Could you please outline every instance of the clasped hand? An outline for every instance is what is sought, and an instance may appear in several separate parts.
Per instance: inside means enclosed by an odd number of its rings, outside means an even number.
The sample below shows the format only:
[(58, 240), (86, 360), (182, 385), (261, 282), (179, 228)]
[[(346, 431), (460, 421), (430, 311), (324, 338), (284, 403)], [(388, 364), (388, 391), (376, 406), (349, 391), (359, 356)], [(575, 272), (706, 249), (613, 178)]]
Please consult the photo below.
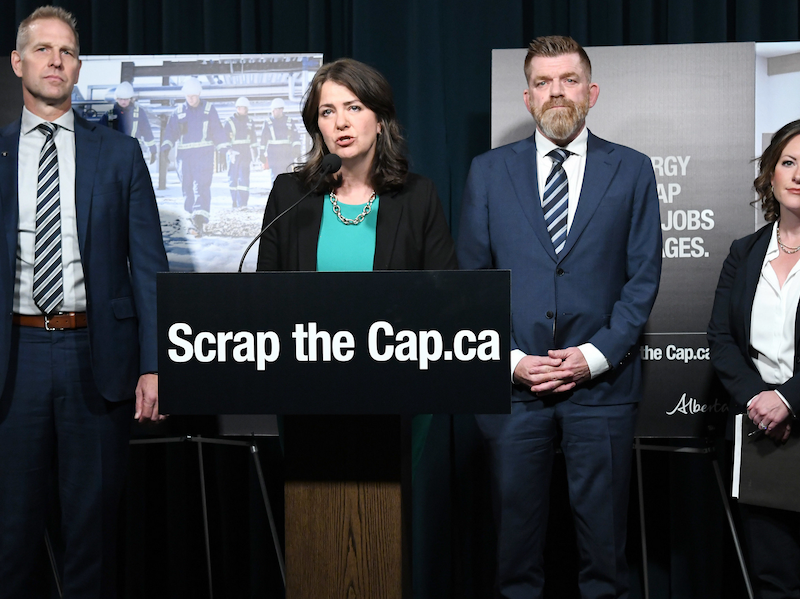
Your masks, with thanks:
[(549, 350), (547, 356), (538, 356), (526, 355), (517, 365), (514, 372), (515, 383), (527, 385), (531, 392), (541, 396), (569, 391), (577, 385), (590, 379), (591, 375), (588, 365), (581, 351), (576, 346), (559, 350)]
[(789, 410), (775, 391), (762, 391), (749, 404), (747, 410), (748, 417), (768, 436), (780, 442), (786, 441), (791, 433), (791, 415)]

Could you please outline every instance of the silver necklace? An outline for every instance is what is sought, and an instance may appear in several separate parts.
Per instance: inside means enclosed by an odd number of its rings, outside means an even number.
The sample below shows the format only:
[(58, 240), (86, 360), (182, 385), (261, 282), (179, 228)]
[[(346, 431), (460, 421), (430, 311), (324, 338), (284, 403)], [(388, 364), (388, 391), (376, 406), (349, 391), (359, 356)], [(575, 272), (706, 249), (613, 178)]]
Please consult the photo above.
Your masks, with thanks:
[(333, 211), (341, 222), (347, 225), (357, 225), (364, 221), (364, 220), (371, 211), (372, 205), (376, 198), (376, 193), (374, 190), (372, 193), (362, 212), (355, 219), (349, 219), (343, 216), (338, 201), (338, 199), (333, 191), (329, 193)]
[(778, 224), (777, 231), (777, 242), (779, 246), (785, 253), (789, 254), (793, 254), (800, 251), (800, 246), (796, 247), (787, 246), (781, 242), (780, 228)]

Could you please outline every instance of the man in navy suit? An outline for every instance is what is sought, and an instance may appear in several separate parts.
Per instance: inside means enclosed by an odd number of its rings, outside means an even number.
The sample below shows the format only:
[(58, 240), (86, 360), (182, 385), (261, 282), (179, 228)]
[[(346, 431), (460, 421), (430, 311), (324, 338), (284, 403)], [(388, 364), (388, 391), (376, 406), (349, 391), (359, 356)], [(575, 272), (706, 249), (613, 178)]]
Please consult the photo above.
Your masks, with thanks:
[(661, 235), (656, 183), (649, 159), (636, 151), (595, 137), (585, 127), (585, 117), (598, 98), (599, 86), (591, 81), (591, 64), (584, 50), (571, 38), (550, 35), (531, 42), (524, 66), (528, 85), (523, 98), (537, 125), (534, 136), (476, 157), (471, 166), (464, 197), (458, 244), (458, 263), (465, 269), (495, 268), (512, 270), (512, 414), (478, 417), (478, 423), (490, 449), (495, 519), (498, 532), (497, 591), (500, 597), (515, 599), (541, 597), (544, 583), (543, 556), (554, 445), (559, 442), (566, 461), (570, 501), (574, 516), (580, 557), (578, 582), (583, 599), (627, 597), (628, 583), (625, 543), (632, 443), (641, 385), (638, 341), (657, 295), (661, 262)]
[(118, 506), (125, 476), (131, 418), (158, 420), (156, 329), (156, 272), (168, 270), (152, 184), (137, 141), (108, 128), (89, 123), (71, 111), (71, 94), (80, 72), (79, 43), (73, 16), (59, 7), (40, 7), (20, 24), (11, 66), (22, 81), (24, 105), (21, 119), (0, 130), (0, 216), (5, 236), (0, 248), (0, 551), (0, 598), (35, 597), (33, 571), (43, 545), (44, 517), (57, 485), (65, 550), (61, 569), (64, 597), (115, 597), (115, 536)]

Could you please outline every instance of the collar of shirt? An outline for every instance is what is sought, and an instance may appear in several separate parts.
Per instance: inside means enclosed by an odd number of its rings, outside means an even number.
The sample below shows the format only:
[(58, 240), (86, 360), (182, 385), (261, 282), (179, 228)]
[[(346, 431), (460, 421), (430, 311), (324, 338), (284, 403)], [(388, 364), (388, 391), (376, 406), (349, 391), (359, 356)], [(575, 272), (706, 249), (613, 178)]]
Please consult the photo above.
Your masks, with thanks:
[[(780, 251), (777, 240), (777, 232), (780, 221), (776, 221), (773, 225), (769, 243), (762, 264), (761, 275), (776, 291), (776, 293), (781, 294), (781, 287), (778, 281), (777, 275), (774, 270), (770, 265), (770, 262), (778, 258), (780, 254)], [(790, 271), (784, 283), (784, 288), (788, 282), (796, 277), (800, 271), (800, 262), (797, 262)]]
[(770, 262), (779, 256), (779, 249), (777, 241), (777, 232), (778, 222), (776, 221), (773, 225), (770, 239), (764, 259), (762, 265), (762, 274), (768, 266)]
[[(21, 126), (22, 132), (27, 135), (34, 131), (38, 125), (44, 122), (48, 122), (30, 112), (27, 108), (23, 107)], [(57, 119), (51, 122), (62, 128), (74, 132), (74, 114), (72, 110), (69, 110)]]
[[(574, 140), (564, 148), (573, 154), (583, 158), (587, 154), (588, 136), (588, 129), (585, 125), (582, 130)], [(555, 149), (560, 147), (544, 136), (537, 127), (535, 134), (535, 140), (537, 155), (540, 157), (546, 157), (548, 153)]]

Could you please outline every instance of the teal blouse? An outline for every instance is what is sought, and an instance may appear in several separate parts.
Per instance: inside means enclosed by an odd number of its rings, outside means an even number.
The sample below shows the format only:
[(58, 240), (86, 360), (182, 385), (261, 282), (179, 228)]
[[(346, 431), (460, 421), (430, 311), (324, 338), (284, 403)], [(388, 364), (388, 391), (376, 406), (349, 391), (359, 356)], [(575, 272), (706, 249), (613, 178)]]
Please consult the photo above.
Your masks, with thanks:
[[(317, 248), (317, 271), (372, 271), (376, 244), (376, 228), (379, 205), (379, 196), (374, 200), (371, 211), (359, 225), (344, 225), (333, 211), (330, 195), (326, 194), (324, 198), (324, 204)], [(354, 205), (339, 203), (342, 216), (349, 219), (354, 219), (362, 212), (366, 204)]]

